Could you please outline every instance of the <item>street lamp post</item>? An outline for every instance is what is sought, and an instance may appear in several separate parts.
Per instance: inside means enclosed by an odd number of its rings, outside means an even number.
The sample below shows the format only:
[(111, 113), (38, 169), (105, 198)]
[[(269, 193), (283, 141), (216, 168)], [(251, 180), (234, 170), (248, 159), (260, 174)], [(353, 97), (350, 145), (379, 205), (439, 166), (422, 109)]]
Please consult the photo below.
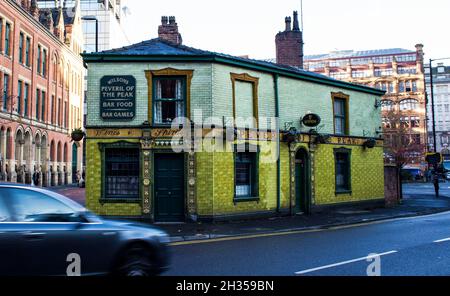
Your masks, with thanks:
[(97, 52), (100, 50), (98, 49), (99, 43), (99, 22), (96, 16), (85, 16), (81, 17), (82, 20), (91, 21), (95, 21), (96, 25), (96, 43), (95, 52)]

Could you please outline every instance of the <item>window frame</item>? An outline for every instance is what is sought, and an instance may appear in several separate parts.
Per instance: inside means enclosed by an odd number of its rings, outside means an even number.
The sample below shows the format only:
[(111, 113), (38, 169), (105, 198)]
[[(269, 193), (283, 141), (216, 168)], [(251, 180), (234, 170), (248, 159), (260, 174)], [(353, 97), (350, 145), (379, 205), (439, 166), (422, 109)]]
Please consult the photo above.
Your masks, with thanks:
[[(102, 204), (107, 203), (134, 203), (138, 204), (141, 203), (142, 197), (141, 199), (142, 188), (141, 184), (142, 180), (142, 155), (139, 143), (130, 142), (126, 141), (119, 141), (112, 143), (100, 143), (98, 144), (101, 154), (101, 177), (102, 181), (100, 201)], [(139, 173), (138, 176), (138, 192), (137, 197), (134, 198), (126, 196), (122, 197), (118, 196), (114, 197), (108, 197), (106, 193), (106, 151), (109, 149), (122, 149), (120, 150), (129, 149), (136, 149), (138, 152)]]
[[(351, 158), (352, 150), (344, 147), (340, 147), (342, 148), (335, 148), (334, 151), (335, 174), (335, 194), (337, 195), (348, 194), (352, 194), (352, 176), (351, 172), (352, 164)], [(338, 173), (338, 154), (345, 154), (347, 158), (347, 166), (346, 171), (347, 169), (346, 175), (347, 181), (346, 188), (342, 189), (343, 188), (338, 188), (338, 179), (337, 181)]]
[(187, 91), (186, 86), (187, 88), (186, 77), (184, 76), (155, 76), (154, 75), (152, 85), (153, 83), (153, 89), (157, 90), (156, 86), (157, 82), (161, 80), (181, 80), (182, 86), (182, 99), (178, 100), (175, 98), (171, 98), (157, 99), (156, 96), (157, 95), (156, 90), (153, 94), (152, 103), (152, 116), (153, 120), (152, 124), (155, 126), (171, 126), (173, 122), (169, 123), (162, 123), (164, 122), (159, 123), (155, 122), (155, 110), (156, 110), (155, 106), (157, 102), (184, 102), (183, 107), (184, 117), (186, 118), (187, 109), (186, 102)]
[[(234, 163), (234, 186), (233, 201), (235, 204), (241, 202), (260, 201), (259, 192), (259, 175), (260, 155), (260, 151), (259, 146), (247, 144), (243, 145), (234, 145), (233, 161)], [(250, 196), (245, 196), (237, 195), (237, 171), (238, 155), (243, 153), (251, 155), (250, 174), (249, 178), (250, 180)]]
[[(168, 67), (160, 70), (146, 70), (145, 73), (147, 81), (148, 91), (148, 122), (155, 126), (161, 126), (161, 125), (155, 125), (154, 122), (153, 97), (154, 93), (153, 82), (153, 77), (168, 76), (182, 76), (186, 78), (185, 85), (185, 118), (189, 119), (191, 118), (190, 109), (190, 102), (191, 86), (194, 70), (180, 70)], [(167, 125), (163, 125), (162, 126), (167, 127)]]
[(6, 56), (11, 57), (11, 34), (13, 30), (12, 25), (12, 24), (7, 21), (5, 23), (5, 35), (4, 46), (3, 51)]
[(22, 102), (24, 86), (24, 82), (23, 81), (19, 79), (18, 82), (18, 88), (17, 93), (18, 91), (17, 100), (18, 98), (17, 108), (17, 112), (18, 114), (22, 114), (23, 109), (22, 106)]
[(11, 75), (10, 75), (7, 73), (3, 73), (3, 85), (1, 86), (3, 89), (2, 95), (3, 99), (3, 103), (1, 107), (3, 111), (7, 111), (8, 109), (8, 104), (10, 99), (9, 95), (11, 87)]
[(232, 97), (233, 115), (234, 127), (236, 124), (236, 81), (252, 83), (253, 97), (253, 116), (255, 123), (254, 129), (259, 129), (259, 101), (258, 92), (259, 82), (259, 78), (252, 76), (247, 73), (243, 73), (239, 74), (235, 73), (230, 73), (230, 77), (232, 82)]
[(28, 106), (29, 100), (30, 88), (30, 84), (25, 82), (24, 85), (24, 89), (23, 96), (24, 100), (23, 107), (23, 115), (27, 117), (29, 117), (29, 110)]
[[(350, 119), (349, 110), (349, 104), (350, 96), (345, 94), (341, 92), (337, 93), (332, 92), (331, 95), (332, 100), (333, 116), (333, 121), (334, 133), (335, 135), (346, 136), (350, 135), (350, 124), (349, 117)], [(344, 117), (345, 127), (344, 132), (343, 134), (339, 133), (337, 133), (336, 126), (336, 122), (335, 122), (337, 115), (336, 117), (335, 102), (336, 100), (340, 100), (344, 101), (344, 109), (345, 113)], [(342, 119), (342, 115), (341, 118), (339, 119)]]

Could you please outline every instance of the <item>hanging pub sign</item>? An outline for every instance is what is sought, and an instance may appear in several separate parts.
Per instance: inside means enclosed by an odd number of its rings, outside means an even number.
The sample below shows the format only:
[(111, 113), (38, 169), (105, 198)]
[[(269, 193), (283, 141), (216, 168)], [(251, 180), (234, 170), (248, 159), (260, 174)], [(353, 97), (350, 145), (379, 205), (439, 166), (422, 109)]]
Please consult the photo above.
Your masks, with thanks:
[(302, 119), (302, 124), (308, 127), (316, 127), (321, 123), (321, 119), (319, 115), (312, 113), (305, 115)]
[(136, 79), (132, 76), (103, 76), (100, 82), (100, 107), (101, 117), (105, 120), (131, 120), (135, 117), (136, 109)]

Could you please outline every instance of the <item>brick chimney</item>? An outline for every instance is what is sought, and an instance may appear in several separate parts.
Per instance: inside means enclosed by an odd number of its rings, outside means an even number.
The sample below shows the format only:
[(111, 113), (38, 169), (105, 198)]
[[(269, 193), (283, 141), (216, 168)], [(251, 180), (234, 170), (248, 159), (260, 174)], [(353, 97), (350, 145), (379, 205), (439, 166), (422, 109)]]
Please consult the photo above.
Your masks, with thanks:
[(297, 11), (294, 11), (293, 16), (293, 26), (291, 29), (291, 18), (286, 16), (285, 20), (286, 26), (284, 32), (279, 32), (276, 36), (275, 40), (276, 44), (276, 60), (278, 64), (279, 64), (303, 68), (303, 36), (301, 31), (299, 27), (298, 15)]
[(162, 24), (159, 26), (158, 31), (158, 37), (163, 40), (172, 43), (176, 45), (181, 45), (182, 43), (182, 39), (181, 35), (178, 31), (178, 26), (177, 24), (174, 16), (166, 17), (168, 16), (162, 16), (161, 20)]

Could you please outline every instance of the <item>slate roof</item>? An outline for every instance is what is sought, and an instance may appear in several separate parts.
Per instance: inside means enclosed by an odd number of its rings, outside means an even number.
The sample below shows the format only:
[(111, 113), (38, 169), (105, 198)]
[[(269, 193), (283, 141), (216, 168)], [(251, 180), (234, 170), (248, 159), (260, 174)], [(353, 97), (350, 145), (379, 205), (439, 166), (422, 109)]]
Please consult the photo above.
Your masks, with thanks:
[(400, 54), (415, 53), (415, 51), (399, 48), (393, 48), (389, 49), (380, 49), (372, 50), (356, 51), (352, 50), (336, 51), (325, 54), (308, 55), (303, 58), (306, 60), (318, 60), (329, 59), (350, 58), (367, 57), (376, 56), (391, 55)]
[(226, 54), (198, 49), (183, 45), (174, 45), (158, 38), (156, 38), (132, 45), (120, 48), (100, 52), (99, 54), (106, 55), (122, 55), (126, 56), (133, 55), (139, 55), (148, 56), (148, 55), (165, 56), (217, 56), (238, 61), (245, 62), (268, 67), (272, 67), (280, 69), (294, 71), (300, 73), (330, 80), (335, 80), (335, 79), (316, 73), (303, 70), (299, 68), (277, 64), (266, 60), (259, 60), (234, 56)]
[(146, 57), (171, 58), (190, 58), (222, 58), (222, 60), (230, 61), (253, 66), (258, 66), (273, 72), (277, 70), (291, 73), (298, 76), (315, 79), (315, 81), (319, 81), (330, 84), (333, 84), (348, 88), (356, 88), (362, 91), (381, 94), (380, 90), (364, 86), (360, 86), (342, 81), (320, 74), (304, 70), (296, 67), (281, 65), (268, 61), (252, 59), (215, 52), (198, 49), (183, 45), (175, 45), (159, 38), (155, 38), (132, 45), (120, 48), (93, 53), (87, 53), (81, 54), (86, 62), (109, 59), (107, 57), (114, 57), (114, 60), (126, 59), (126, 57), (140, 57), (145, 59)]

